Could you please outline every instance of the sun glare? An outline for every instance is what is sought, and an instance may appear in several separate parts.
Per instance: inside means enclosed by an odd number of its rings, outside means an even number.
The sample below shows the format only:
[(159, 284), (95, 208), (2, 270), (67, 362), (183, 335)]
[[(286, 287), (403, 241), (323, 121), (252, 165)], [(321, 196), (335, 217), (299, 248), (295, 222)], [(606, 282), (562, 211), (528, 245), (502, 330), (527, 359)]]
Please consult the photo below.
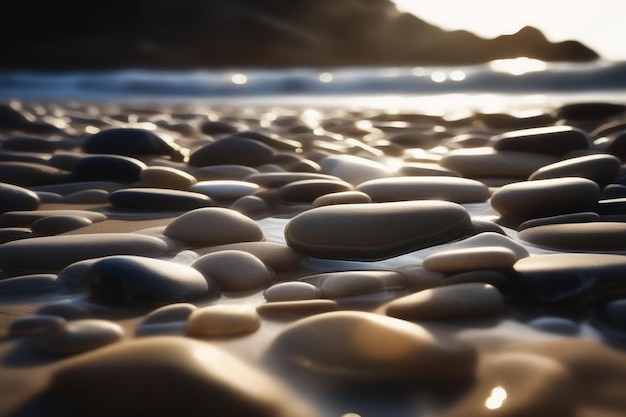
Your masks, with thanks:
[(490, 62), (489, 65), (492, 70), (498, 72), (505, 72), (516, 76), (525, 74), (531, 72), (543, 71), (547, 68), (547, 64), (544, 61), (523, 57), (512, 59), (495, 60)]
[(242, 85), (247, 83), (248, 79), (246, 75), (240, 73), (236, 73), (231, 76), (231, 82), (238, 85)]
[(490, 410), (495, 410), (500, 408), (503, 404), (507, 397), (507, 393), (505, 389), (500, 386), (495, 386), (491, 391), (490, 395), (485, 402), (485, 407)]

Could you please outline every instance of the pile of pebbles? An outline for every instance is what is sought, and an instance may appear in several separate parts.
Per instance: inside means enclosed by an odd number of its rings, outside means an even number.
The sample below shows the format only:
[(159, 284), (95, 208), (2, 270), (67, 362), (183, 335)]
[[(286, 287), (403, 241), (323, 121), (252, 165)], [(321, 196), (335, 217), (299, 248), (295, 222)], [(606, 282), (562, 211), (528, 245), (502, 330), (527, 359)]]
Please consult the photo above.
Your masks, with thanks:
[(626, 106), (618, 103), (578, 102), (514, 113), (476, 113), (461, 117), (363, 109), (90, 103), (82, 102), (40, 103), (13, 101), (0, 105), (0, 381), (0, 416), (201, 416), (408, 416), (574, 416), (621, 415), (625, 409), (626, 346)]

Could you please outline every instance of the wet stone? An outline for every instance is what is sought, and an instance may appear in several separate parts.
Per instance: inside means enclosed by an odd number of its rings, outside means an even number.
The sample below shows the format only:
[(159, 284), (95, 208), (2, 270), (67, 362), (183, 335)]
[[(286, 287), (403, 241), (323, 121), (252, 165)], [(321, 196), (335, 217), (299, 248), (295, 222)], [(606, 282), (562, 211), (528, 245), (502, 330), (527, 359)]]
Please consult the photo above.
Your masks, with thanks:
[(0, 280), (0, 299), (5, 298), (34, 295), (43, 295), (47, 293), (51, 293), (57, 291), (60, 287), (56, 274), (30, 274), (28, 275), (21, 275), (16, 277)]
[(424, 290), (394, 300), (381, 307), (380, 311), (389, 316), (409, 320), (425, 320), (456, 319), (470, 317), (497, 315), (504, 312), (504, 301), (501, 293), (492, 285), (481, 283), (463, 283)]
[(75, 262), (88, 259), (113, 255), (135, 255), (153, 257), (164, 255), (169, 249), (164, 241), (155, 237), (128, 233), (104, 233), (100, 234), (47, 236), (9, 242), (0, 245), (0, 265), (7, 268), (37, 272), (56, 272)]
[(166, 227), (163, 233), (165, 236), (198, 246), (213, 246), (239, 242), (260, 241), (264, 236), (262, 229), (254, 220), (234, 210), (217, 207), (202, 208), (186, 212), (175, 219)]
[(504, 217), (523, 221), (536, 218), (587, 211), (594, 211), (599, 196), (600, 190), (596, 183), (588, 179), (573, 177), (550, 179), (522, 182), (505, 185), (494, 192), (490, 201), (493, 208)]
[(247, 176), (246, 181), (252, 182), (267, 188), (278, 188), (294, 182), (308, 180), (340, 180), (338, 177), (330, 175), (315, 173), (287, 172), (277, 172), (273, 173), (255, 173)]
[(109, 203), (109, 192), (105, 190), (99, 189), (89, 189), (87, 190), (79, 191), (67, 195), (61, 198), (61, 202), (67, 204), (100, 204), (105, 205)]
[(37, 137), (19, 136), (8, 138), (1, 142), (2, 149), (22, 152), (45, 153), (53, 153), (57, 150), (66, 149), (70, 149), (76, 147), (77, 143), (68, 140), (58, 139), (48, 139)]
[(215, 285), (195, 269), (184, 265), (162, 260), (136, 256), (114, 256), (101, 259), (93, 263), (87, 272), (89, 289), (92, 296), (99, 301), (126, 304), (161, 304), (185, 301), (201, 298), (215, 292)]
[(575, 127), (564, 125), (525, 129), (508, 132), (492, 137), (493, 148), (499, 151), (513, 151), (546, 154), (556, 156), (560, 156), (575, 150), (590, 148), (591, 140), (588, 134), (581, 129)]
[(84, 157), (73, 166), (72, 174), (77, 181), (108, 181), (124, 183), (132, 183), (140, 180), (141, 171), (146, 168), (146, 164), (137, 159), (130, 157), (118, 155), (95, 155)]
[(285, 328), (275, 339), (268, 351), (268, 359), (281, 366), (304, 372), (310, 377), (322, 377), (329, 381), (342, 381), (355, 384), (410, 382), (417, 385), (426, 383), (431, 384), (439, 382), (457, 383), (473, 374), (477, 359), (474, 348), (453, 339), (442, 339), (419, 325), (402, 320), (371, 313), (354, 311), (341, 311), (319, 314), (296, 321)]
[(0, 161), (0, 182), (11, 184), (22, 187), (27, 187), (55, 184), (70, 181), (70, 173), (44, 164), (32, 162), (4, 162)]
[(534, 227), (539, 226), (555, 224), (582, 223), (598, 221), (600, 217), (596, 212), (581, 212), (579, 213), (573, 213), (562, 215), (552, 216), (539, 218), (528, 220), (520, 224), (517, 229), (519, 233), (523, 230)]
[(85, 352), (96, 349), (121, 340), (124, 334), (123, 328), (117, 324), (106, 320), (94, 319), (84, 319), (67, 322), (64, 322), (63, 326), (57, 327), (52, 331), (41, 333), (37, 336), (37, 345), (45, 352), (62, 355), (70, 355)]
[(241, 180), (251, 175), (257, 174), (260, 172), (255, 168), (237, 164), (220, 164), (209, 166), (192, 168), (191, 172), (197, 180), (202, 181), (208, 180), (223, 179)]
[(8, 227), (0, 228), (0, 244), (17, 240), (30, 238), (34, 236), (30, 228)]
[(241, 242), (207, 247), (195, 250), (198, 254), (203, 255), (228, 250), (237, 250), (247, 252), (253, 255), (259, 259), (272, 270), (278, 273), (294, 270), (298, 267), (304, 258), (286, 245), (281, 243), (265, 241), (259, 241), (257, 242)]
[(480, 147), (476, 148), (453, 150), (444, 155), (441, 160), (441, 165), (462, 175), (467, 178), (479, 179), (482, 178), (514, 178), (525, 179), (538, 169), (555, 161), (555, 157), (547, 155), (526, 152), (510, 151), (497, 151), (490, 147)]
[(529, 326), (541, 331), (563, 335), (567, 335), (571, 336), (579, 334), (579, 327), (577, 323), (569, 319), (558, 317), (543, 316), (532, 320), (527, 323)]
[(433, 271), (446, 273), (482, 269), (504, 269), (511, 268), (518, 259), (517, 255), (510, 249), (498, 246), (484, 246), (480, 247), (443, 250), (427, 255), (422, 262), (422, 266), (426, 269)]
[(34, 235), (39, 236), (49, 236), (56, 235), (83, 227), (87, 226), (93, 223), (92, 221), (85, 217), (77, 216), (48, 216), (50, 217), (45, 217), (34, 222), (31, 226)]
[(542, 225), (524, 229), (518, 234), (519, 238), (527, 242), (540, 247), (566, 251), (621, 251), (626, 249), (626, 223), (618, 222), (608, 222), (601, 222), (571, 223)]
[(103, 130), (88, 137), (83, 143), (83, 148), (86, 153), (95, 154), (113, 154), (134, 157), (157, 155), (163, 155), (171, 157), (174, 160), (182, 161), (183, 157), (180, 147), (171, 141), (165, 139), (152, 131), (136, 128), (112, 128)]
[(64, 325), (65, 321), (63, 318), (54, 315), (44, 314), (35, 314), (33, 315), (23, 316), (13, 320), (9, 326), (7, 333), (7, 337), (17, 337), (34, 335), (54, 331), (60, 328)]
[(593, 154), (568, 159), (542, 167), (529, 176), (529, 180), (535, 180), (565, 177), (580, 177), (589, 179), (596, 182), (601, 188), (617, 179), (621, 163), (619, 159), (614, 156), (606, 154)]
[(324, 273), (300, 278), (300, 281), (314, 285), (321, 291), (322, 297), (331, 299), (378, 292), (392, 292), (406, 289), (406, 280), (404, 275), (394, 271), (345, 271)]
[(626, 268), (626, 256), (612, 254), (567, 253), (563, 254), (553, 254), (537, 255), (519, 260), (513, 267), (521, 284), (531, 292), (533, 297), (539, 301), (551, 303), (575, 299), (584, 296), (602, 295), (601, 288), (608, 286), (613, 283), (622, 283)]
[(149, 415), (155, 417), (182, 415), (193, 417), (206, 415), (207, 410), (220, 410), (217, 415), (222, 416), (232, 415), (266, 417), (312, 417), (317, 415), (301, 399), (272, 377), (257, 368), (251, 366), (224, 350), (206, 343), (181, 337), (163, 336), (140, 339), (112, 345), (77, 357), (66, 362), (56, 371), (52, 381), (52, 392), (58, 402), (66, 407), (73, 416), (88, 415), (96, 417), (104, 417), (116, 415)]
[(441, 200), (459, 203), (478, 203), (486, 201), (490, 196), (489, 188), (481, 182), (465, 178), (430, 176), (421, 176), (417, 177), (396, 177), (370, 180), (358, 185), (355, 190), (363, 192), (370, 196), (374, 202), (417, 200)]
[(162, 166), (148, 166), (140, 172), (140, 180), (146, 187), (161, 188), (167, 188), (185, 190), (197, 182), (196, 178), (187, 172), (172, 167)]
[(312, 207), (318, 207), (330, 205), (341, 204), (352, 204), (371, 203), (372, 201), (369, 195), (359, 191), (345, 191), (341, 192), (338, 192), (326, 194), (319, 197), (312, 201)]
[(260, 189), (260, 188), (257, 184), (245, 181), (235, 180), (212, 180), (208, 181), (201, 181), (188, 187), (190, 191), (201, 193), (206, 195), (215, 200), (234, 200), (254, 193)]
[(194, 192), (178, 190), (155, 188), (128, 188), (122, 190), (114, 191), (109, 195), (109, 199), (112, 205), (119, 208), (130, 209), (153, 210), (162, 210), (181, 211), (192, 210), (204, 207), (214, 206), (215, 204), (211, 198), (203, 194)]
[(243, 291), (263, 288), (269, 285), (274, 279), (274, 272), (269, 269), (259, 258), (247, 252), (236, 250), (224, 250), (218, 252), (210, 253), (201, 257), (192, 264), (192, 267), (196, 269), (206, 276), (218, 283), (219, 287), (224, 291)]
[(142, 322), (142, 325), (157, 324), (165, 323), (175, 321), (186, 321), (194, 310), (198, 310), (195, 305), (188, 303), (174, 303), (157, 308), (148, 314)]
[(199, 167), (212, 165), (233, 164), (254, 167), (268, 163), (272, 160), (276, 152), (273, 148), (255, 140), (234, 135), (207, 144), (191, 153), (188, 162), (190, 166)]
[(311, 299), (309, 300), (275, 301), (265, 303), (258, 306), (257, 311), (261, 316), (269, 318), (286, 318), (293, 319), (294, 317), (299, 318), (339, 310), (339, 305), (335, 300), (319, 299)]
[(73, 217), (80, 217), (89, 219), (93, 223), (101, 222), (107, 219), (107, 216), (101, 213), (85, 210), (62, 209), (58, 210), (44, 210), (22, 211), (16, 211), (4, 213), (0, 215), (0, 224), (18, 227), (31, 227), (33, 223), (41, 219), (48, 217), (68, 216)]
[(241, 335), (252, 333), (258, 330), (262, 324), (259, 315), (253, 307), (246, 305), (213, 305), (194, 310), (188, 318), (187, 335), (197, 337), (215, 337)]
[(319, 197), (333, 193), (353, 191), (352, 185), (346, 182), (337, 180), (319, 180), (313, 179), (309, 180), (295, 181), (283, 186), (279, 190), (279, 197), (284, 201), (296, 203), (311, 203)]
[(406, 162), (397, 170), (397, 175), (402, 176), (440, 176), (461, 177), (458, 173), (434, 163)]
[(389, 177), (393, 175), (392, 170), (383, 164), (369, 159), (357, 156), (344, 154), (345, 155), (335, 155), (326, 157), (319, 162), (321, 167), (321, 173), (336, 176), (353, 185), (356, 185), (369, 180), (384, 177)]
[(40, 203), (40, 199), (38, 195), (29, 189), (15, 185), (3, 183), (0, 183), (0, 213), (3, 213), (11, 211), (28, 210), (38, 210)]
[(298, 300), (308, 300), (321, 298), (322, 293), (316, 286), (307, 282), (299, 281), (291, 281), (289, 282), (283, 282), (275, 284), (268, 288), (263, 292), (264, 298), (269, 302), (297, 301)]
[(468, 212), (461, 206), (455, 203), (440, 201), (409, 201), (382, 203), (337, 205), (316, 208), (302, 213), (290, 220), (285, 229), (285, 237), (288, 245), (298, 252), (314, 257), (349, 260), (380, 260), (465, 237), (471, 234), (473, 230)]
[(263, 198), (253, 195), (248, 195), (238, 199), (229, 206), (230, 209), (237, 211), (247, 216), (253, 217), (253, 218), (258, 216), (263, 217), (269, 214), (269, 207)]

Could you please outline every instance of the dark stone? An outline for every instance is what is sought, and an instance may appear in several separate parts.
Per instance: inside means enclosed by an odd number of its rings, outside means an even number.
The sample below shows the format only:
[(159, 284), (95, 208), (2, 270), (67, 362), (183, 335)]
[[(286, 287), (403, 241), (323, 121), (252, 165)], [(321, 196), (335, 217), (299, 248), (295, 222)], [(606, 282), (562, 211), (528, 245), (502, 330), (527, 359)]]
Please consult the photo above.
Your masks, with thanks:
[(116, 155), (95, 155), (93, 156), (87, 156), (81, 159), (74, 167), (72, 173), (76, 180), (81, 181), (108, 181), (124, 183), (132, 183), (140, 180), (140, 173), (147, 165), (137, 159), (129, 157)]
[(0, 213), (3, 213), (11, 211), (30, 210), (37, 210), (40, 204), (40, 199), (37, 194), (32, 191), (25, 188), (10, 184), (0, 183)]
[(103, 130), (87, 138), (82, 145), (85, 152), (93, 154), (113, 154), (133, 157), (146, 156), (168, 156), (175, 161), (182, 161), (183, 157), (180, 146), (148, 130), (136, 128), (114, 128)]
[(129, 209), (152, 210), (163, 210), (184, 211), (191, 210), (203, 207), (209, 207), (215, 205), (212, 199), (204, 194), (194, 192), (175, 190), (152, 188), (129, 188), (111, 192), (109, 198), (112, 205), (121, 208)]
[(77, 144), (69, 140), (55, 139), (47, 139), (35, 137), (13, 137), (2, 141), (2, 148), (7, 150), (25, 152), (53, 153), (57, 150), (66, 150), (71, 149), (77, 146)]
[(188, 161), (189, 165), (199, 167), (203, 166), (228, 164), (243, 165), (253, 167), (269, 163), (275, 155), (276, 151), (270, 147), (256, 140), (251, 139), (238, 136), (231, 136), (208, 144), (197, 150), (191, 154)]
[(501, 151), (512, 151), (536, 153), (558, 156), (563, 155), (571, 151), (588, 148), (591, 142), (591, 140), (587, 133), (580, 129), (570, 126), (549, 126), (536, 128), (512, 131), (494, 136), (492, 139), (494, 149)]
[(69, 173), (43, 164), (28, 162), (0, 162), (0, 182), (18, 185), (24, 187), (56, 184), (69, 181), (70, 177)]
[(350, 184), (340, 180), (322, 180), (312, 179), (293, 182), (284, 186), (279, 189), (279, 197), (283, 200), (296, 203), (311, 203), (317, 198), (323, 195), (339, 192), (350, 191), (354, 189)]
[(603, 102), (581, 102), (577, 103), (571, 103), (563, 105), (556, 111), (557, 117), (568, 120), (600, 120), (620, 115), (626, 112), (626, 106), (622, 104)]

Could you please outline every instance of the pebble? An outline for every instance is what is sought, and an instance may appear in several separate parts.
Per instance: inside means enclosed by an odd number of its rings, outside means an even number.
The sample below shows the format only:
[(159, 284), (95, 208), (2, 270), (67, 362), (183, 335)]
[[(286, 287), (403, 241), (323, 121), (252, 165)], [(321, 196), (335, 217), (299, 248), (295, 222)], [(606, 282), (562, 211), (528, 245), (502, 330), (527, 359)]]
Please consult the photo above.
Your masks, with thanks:
[(39, 196), (34, 192), (26, 188), (15, 185), (4, 183), (0, 183), (0, 213), (11, 212), (9, 211), (32, 210), (37, 210), (41, 202)]
[(141, 171), (140, 176), (140, 182), (147, 187), (186, 190), (198, 181), (193, 175), (176, 168), (165, 166), (148, 166)]
[(457, 172), (467, 178), (479, 179), (482, 178), (511, 178), (526, 179), (534, 172), (540, 168), (551, 163), (555, 162), (555, 157), (547, 155), (526, 152), (510, 151), (497, 151), (490, 147), (473, 148), (452, 150), (444, 155), (443, 154), (440, 164), (444, 167), (453, 171)]
[(4, 227), (0, 229), (0, 244), (16, 240), (25, 239), (29, 238), (34, 236), (30, 228), (12, 227)]
[(252, 167), (256, 167), (271, 162), (276, 152), (273, 148), (256, 140), (239, 136), (233, 135), (207, 144), (192, 152), (189, 157), (188, 164), (194, 167), (200, 167), (214, 165), (229, 164), (242, 165)]
[(267, 217), (269, 213), (269, 207), (267, 203), (260, 197), (253, 195), (248, 195), (238, 199), (229, 206), (230, 209), (237, 211), (245, 215), (253, 218), (257, 217)]
[(69, 140), (57, 139), (23, 136), (19, 136), (15, 137), (11, 137), (4, 140), (1, 144), (2, 149), (21, 152), (44, 153), (53, 153), (58, 150), (66, 149), (71, 149), (77, 146), (77, 144)]
[(274, 279), (274, 272), (269, 269), (260, 259), (250, 253), (238, 250), (223, 250), (221, 251), (207, 254), (201, 257), (192, 264), (192, 267), (196, 269), (206, 276), (218, 283), (219, 287), (224, 291), (244, 291), (258, 289), (268, 286)]
[(371, 203), (372, 201), (369, 195), (359, 191), (344, 191), (342, 192), (336, 192), (328, 193), (324, 195), (317, 197), (312, 203), (312, 207), (320, 207), (329, 205), (342, 204), (350, 204)]
[(5, 268), (37, 272), (57, 272), (71, 264), (82, 260), (113, 255), (134, 255), (152, 257), (164, 255), (169, 249), (164, 241), (155, 237), (129, 233), (103, 233), (99, 234), (47, 236), (13, 241), (0, 245), (0, 267)]
[(197, 246), (213, 246), (239, 242), (259, 241), (264, 238), (264, 233), (258, 224), (250, 218), (234, 210), (218, 207), (193, 209), (181, 215), (168, 224), (163, 232), (165, 236)]
[(39, 296), (55, 292), (59, 289), (60, 286), (56, 274), (30, 274), (28, 275), (21, 275), (16, 277), (0, 280), (0, 299), (5, 298), (12, 298), (20, 296)]
[(274, 302), (293, 301), (319, 299), (322, 295), (321, 290), (316, 286), (310, 283), (301, 281), (292, 281), (288, 282), (282, 282), (272, 285), (263, 292), (263, 295), (267, 302)]
[(278, 190), (279, 196), (282, 200), (292, 203), (312, 203), (316, 198), (332, 193), (353, 191), (353, 186), (345, 181), (335, 180), (327, 180), (313, 179), (311, 180), (304, 180), (292, 182), (283, 186)]
[(213, 206), (215, 205), (214, 201), (209, 197), (200, 193), (187, 191), (156, 188), (128, 188), (110, 193), (109, 198), (112, 205), (119, 208), (128, 209), (150, 210), (152, 211), (159, 210), (184, 211)]
[(258, 169), (255, 168), (237, 164), (220, 164), (218, 165), (214, 165), (202, 167), (191, 167), (191, 172), (197, 180), (202, 181), (206, 180), (225, 179), (241, 180), (251, 175), (259, 173)]
[(197, 307), (193, 304), (181, 302), (167, 305), (158, 308), (149, 313), (142, 322), (142, 325), (160, 324), (175, 321), (186, 321), (193, 311), (197, 310)]
[(626, 249), (626, 223), (618, 222), (610, 222), (595, 222), (575, 223), (553, 224), (544, 225), (527, 228), (519, 232), (519, 238), (531, 244), (541, 247), (555, 250), (570, 251), (622, 251)]
[(514, 269), (521, 284), (531, 292), (534, 298), (541, 302), (552, 303), (573, 299), (583, 296), (591, 296), (603, 286), (622, 281), (626, 270), (626, 256), (614, 254), (568, 253), (559, 254), (545, 254), (528, 257), (515, 262)]
[(67, 204), (93, 204), (100, 205), (98, 204), (107, 205), (109, 202), (109, 192), (105, 190), (99, 189), (89, 189), (75, 192), (62, 197), (61, 202)]
[(285, 229), (285, 238), (288, 245), (298, 252), (314, 257), (335, 259), (373, 261), (392, 257), (427, 247), (452, 241), (472, 234), (473, 229), (468, 212), (462, 206), (455, 203), (440, 201), (408, 201), (381, 203), (338, 205), (320, 207), (303, 212), (290, 220)]
[(324, 273), (300, 278), (300, 281), (314, 285), (321, 291), (321, 297), (333, 299), (371, 293), (384, 292), (392, 292), (406, 289), (406, 280), (404, 275), (394, 271), (363, 271), (345, 271)]
[(580, 212), (554, 216), (544, 217), (528, 220), (520, 224), (517, 229), (520, 232), (525, 229), (540, 226), (554, 224), (581, 223), (599, 221), (601, 216), (594, 212)]
[(553, 317), (545, 316), (531, 320), (527, 324), (532, 327), (539, 330), (551, 333), (570, 336), (577, 335), (579, 332), (579, 327), (577, 323), (569, 319), (558, 317)]
[(16, 337), (29, 336), (54, 331), (64, 326), (65, 320), (62, 318), (54, 315), (44, 314), (34, 314), (20, 317), (12, 321), (7, 331), (7, 337)]
[(576, 150), (586, 149), (590, 147), (591, 140), (588, 134), (581, 129), (566, 125), (558, 125), (554, 126), (549, 126), (518, 130), (504, 133), (492, 137), (493, 148), (499, 151), (511, 151), (537, 153), (557, 156), (561, 156)]
[(56, 235), (87, 226), (93, 223), (90, 219), (80, 216), (50, 216), (39, 219), (32, 223), (31, 227), (32, 231), (35, 236), (49, 236)]
[(278, 188), (291, 183), (299, 181), (312, 180), (329, 180), (340, 181), (340, 178), (335, 176), (317, 173), (287, 172), (273, 172), (269, 173), (254, 173), (246, 177), (246, 181), (252, 182), (266, 188)]
[(265, 241), (259, 241), (255, 242), (242, 242), (213, 246), (197, 249), (196, 252), (201, 255), (218, 252), (226, 250), (235, 250), (247, 252), (253, 255), (262, 261), (269, 268), (277, 273), (281, 273), (291, 271), (299, 267), (303, 257), (297, 253), (287, 245), (281, 243)]
[(231, 200), (235, 200), (240, 198), (257, 192), (260, 188), (257, 184), (250, 182), (238, 180), (211, 180), (209, 181), (201, 181), (194, 184), (189, 187), (190, 191), (201, 193), (206, 195), (215, 200), (227, 201)]
[(137, 256), (111, 256), (98, 260), (91, 265), (87, 272), (89, 289), (93, 298), (103, 302), (123, 304), (161, 304), (194, 300), (205, 296), (216, 291), (215, 285), (195, 269), (187, 266), (163, 260)]
[(421, 326), (405, 321), (372, 313), (355, 311), (340, 311), (319, 314), (299, 320), (287, 326), (274, 340), (268, 351), (269, 360), (281, 366), (304, 372), (309, 376), (323, 377), (328, 383), (342, 381), (356, 385), (391, 383), (432, 384), (437, 382), (458, 383), (473, 375), (478, 356), (472, 347), (454, 339), (442, 339)]
[(504, 312), (505, 306), (502, 295), (493, 285), (482, 283), (462, 283), (423, 290), (394, 300), (381, 307), (380, 311), (389, 316), (413, 321), (424, 320), (456, 319), (469, 317), (498, 315)]
[(589, 179), (574, 177), (526, 181), (505, 185), (494, 192), (490, 200), (491, 206), (504, 217), (524, 221), (531, 219), (586, 211), (594, 211), (600, 192), (598, 185)]
[(83, 320), (65, 321), (62, 326), (56, 327), (51, 331), (44, 332), (37, 335), (37, 343), (40, 349), (49, 353), (61, 355), (71, 355), (85, 352), (99, 348), (120, 341), (124, 335), (124, 331), (121, 326), (110, 321), (98, 319), (81, 319)]
[(215, 410), (217, 416), (298, 417), (313, 417), (318, 416), (306, 402), (267, 373), (250, 365), (224, 350), (207, 343), (174, 336), (162, 336), (133, 340), (126, 343), (118, 343), (71, 359), (61, 364), (51, 380), (51, 391), (57, 401), (71, 411), (72, 416), (87, 415), (96, 417), (149, 415), (155, 417), (162, 417), (175, 415), (196, 416), (205, 416), (208, 410)]
[(108, 181), (129, 184), (139, 181), (142, 170), (146, 168), (146, 164), (137, 159), (130, 157), (118, 155), (95, 155), (84, 157), (73, 166), (72, 173), (73, 177), (78, 181)]
[(182, 161), (183, 157), (180, 146), (152, 131), (136, 128), (109, 128), (101, 131), (90, 136), (84, 141), (82, 146), (84, 151), (91, 154), (113, 154), (134, 157), (157, 155), (169, 156), (173, 160), (178, 161)]
[(606, 154), (593, 154), (568, 159), (544, 166), (539, 169), (529, 176), (529, 180), (536, 180), (565, 177), (580, 177), (589, 179), (595, 182), (601, 187), (603, 187), (617, 179), (621, 164), (620, 160), (614, 156)]
[(383, 177), (389, 177), (393, 176), (393, 172), (391, 168), (381, 163), (362, 157), (345, 154), (343, 155), (335, 155), (326, 157), (319, 162), (321, 169), (321, 173), (338, 177), (347, 182), (353, 185), (357, 185), (366, 181)]
[(441, 200), (455, 202), (460, 204), (469, 203), (478, 203), (486, 201), (490, 196), (489, 188), (481, 182), (465, 178), (433, 176), (421, 176), (417, 177), (399, 177), (375, 179), (359, 184), (355, 189), (370, 196), (374, 202), (402, 201), (411, 200)]
[(200, 308), (192, 312), (188, 319), (187, 331), (187, 335), (197, 337), (217, 337), (241, 335), (252, 333), (257, 331), (261, 326), (261, 320), (254, 307), (247, 305), (213, 305)]
[(107, 219), (107, 216), (101, 213), (85, 210), (63, 209), (56, 210), (52, 209), (50, 210), (16, 211), (4, 213), (0, 215), (0, 223), (4, 225), (19, 227), (30, 227), (37, 221), (49, 217), (57, 217), (61, 216), (78, 217), (85, 218), (89, 220), (93, 223), (101, 222)]
[(0, 161), (0, 183), (6, 183), (22, 187), (29, 187), (56, 184), (70, 181), (70, 173), (41, 163), (31, 162), (14, 162)]
[(299, 318), (339, 310), (339, 305), (335, 300), (319, 299), (311, 299), (309, 300), (275, 301), (269, 302), (262, 304), (257, 307), (257, 312), (265, 318), (294, 318)]
[(431, 271), (448, 273), (484, 269), (504, 269), (511, 268), (518, 259), (517, 255), (512, 250), (505, 247), (497, 246), (481, 246), (475, 247), (443, 250), (427, 255), (422, 262), (422, 266), (426, 269)]

